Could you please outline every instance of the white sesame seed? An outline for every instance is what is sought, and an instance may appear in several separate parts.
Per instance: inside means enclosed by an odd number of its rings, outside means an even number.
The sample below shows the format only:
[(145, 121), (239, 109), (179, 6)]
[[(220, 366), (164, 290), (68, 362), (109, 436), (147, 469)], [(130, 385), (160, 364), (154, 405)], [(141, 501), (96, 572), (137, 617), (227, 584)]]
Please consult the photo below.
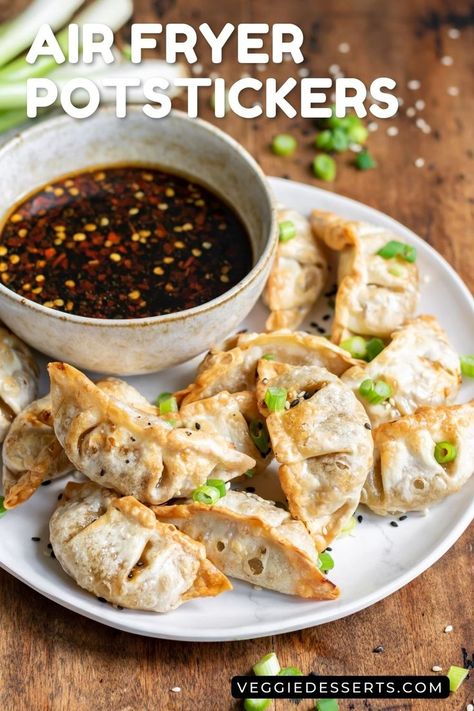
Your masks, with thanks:
[(425, 101), (421, 99), (420, 99), (415, 102), (415, 107), (418, 111), (422, 111), (425, 107)]
[(442, 667), (438, 665), (435, 665), (432, 667), (432, 671), (435, 672), (440, 672), (442, 671)]
[(452, 65), (454, 60), (453, 59), (451, 56), (445, 55), (447, 56), (443, 56), (440, 61), (444, 66), (450, 66)]
[(257, 64), (256, 67), (255, 66), (257, 72), (261, 72), (265, 71), (266, 67), (266, 65), (264, 64)]
[(211, 72), (209, 76), (209, 78), (213, 81), (218, 78), (219, 78), (220, 75), (216, 72)]
[(339, 66), (340, 65), (334, 64), (330, 66), (328, 71), (329, 71), (330, 74), (335, 74), (340, 72), (341, 70)]
[(406, 116), (410, 118), (414, 117), (416, 113), (415, 108), (413, 107), (408, 107), (406, 111)]
[(172, 688), (171, 687), (170, 691), (176, 693), (182, 692), (181, 691), (181, 687), (177, 686)]
[(449, 38), (452, 39), (457, 39), (460, 37), (460, 33), (459, 29), (455, 28), (450, 28), (447, 33)]
[(194, 75), (198, 75), (202, 74), (203, 69), (203, 65), (199, 63), (195, 63), (197, 64), (192, 65), (191, 70)]
[(386, 132), (388, 136), (394, 136), (398, 135), (399, 131), (397, 127), (395, 126), (391, 126), (389, 127), (388, 127)]
[(363, 148), (360, 144), (352, 143), (349, 145), (349, 149), (353, 152), (356, 153), (361, 152)]
[(334, 92), (333, 93), (332, 92), (330, 96), (330, 100), (333, 104), (335, 101), (336, 96)]
[(447, 90), (448, 95), (453, 96), (458, 96), (459, 94), (459, 88), (455, 86), (449, 86)]
[(474, 705), (470, 703), (466, 706), (466, 711), (474, 711)]
[(298, 73), (299, 77), (303, 78), (308, 77), (310, 72), (308, 68), (306, 67), (301, 67), (298, 71)]
[(419, 80), (414, 79), (409, 81), (408, 80), (407, 87), (408, 89), (413, 90), (417, 90), (420, 88), (421, 84)]
[(444, 633), (451, 633), (453, 630), (454, 629), (452, 625), (448, 624), (444, 629)]
[(398, 104), (400, 107), (404, 105), (404, 99), (401, 97), (397, 97)]
[(414, 163), (417, 168), (421, 168), (425, 165), (425, 161), (424, 159), (420, 157), (415, 160)]
[(374, 132), (378, 130), (378, 124), (375, 122), (370, 122), (367, 127), (369, 132)]
[(240, 75), (240, 79), (250, 78), (250, 74), (245, 72)]
[(349, 53), (350, 51), (350, 45), (346, 42), (342, 42), (344, 43), (339, 44), (338, 49), (339, 52), (345, 54)]
[(291, 402), (287, 401), (285, 403), (285, 409), (288, 410), (290, 409), (290, 403)]

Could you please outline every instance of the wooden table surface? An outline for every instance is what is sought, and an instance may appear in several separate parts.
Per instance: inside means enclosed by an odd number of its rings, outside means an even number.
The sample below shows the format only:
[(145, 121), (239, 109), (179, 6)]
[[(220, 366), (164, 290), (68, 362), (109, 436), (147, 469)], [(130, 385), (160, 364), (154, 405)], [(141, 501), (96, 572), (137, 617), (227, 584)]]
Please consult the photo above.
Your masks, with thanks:
[[(427, 674), (434, 665), (463, 664), (463, 646), (472, 656), (472, 528), (439, 562), (405, 588), (367, 610), (337, 622), (295, 633), (251, 641), (213, 644), (184, 644), (138, 637), (101, 626), (53, 604), (4, 572), (0, 572), (0, 607), (2, 623), (0, 638), (0, 703), (3, 710), (54, 710), (179, 711), (183, 709), (224, 711), (242, 706), (230, 698), (230, 677), (250, 671), (251, 664), (269, 650), (276, 650), (282, 663), (322, 674)], [(318, 3), (307, 0), (233, 0), (136, 0), (136, 21), (208, 22), (216, 29), (225, 22), (296, 22), (305, 31), (305, 65), (314, 76), (327, 76), (330, 65), (337, 64), (348, 75), (369, 81), (376, 76), (393, 76), (404, 103), (396, 119), (378, 122), (378, 130), (371, 134), (369, 145), (378, 162), (378, 169), (359, 174), (349, 165), (347, 156), (338, 159), (339, 173), (336, 182), (323, 187), (365, 202), (403, 222), (430, 243), (451, 263), (472, 290), (474, 283), (474, 252), (472, 239), (474, 122), (473, 71), (474, 14), (471, 2), (459, 0), (392, 0), (334, 0)], [(285, 119), (247, 121), (230, 116), (216, 122), (246, 146), (268, 174), (283, 176), (317, 185), (310, 171), (314, 127), (311, 121)], [(473, 695), (472, 679), (447, 701), (340, 701), (341, 710), (361, 709), (462, 711)], [(267, 148), (272, 135), (289, 129), (299, 140), (300, 148), (292, 159), (275, 158)], [(233, 82), (245, 72), (256, 73), (255, 68), (237, 65), (231, 44), (219, 73)], [(0, 0), (1, 20), (26, 4), (25, 0)], [(268, 74), (282, 78), (297, 72), (289, 63), (272, 67)], [(419, 99), (426, 103), (413, 119), (406, 116), (406, 109)], [(424, 134), (416, 125), (416, 118), (423, 117), (432, 130)], [(281, 710), (295, 708), (289, 701), (278, 702), (272, 707)], [(203, 51), (203, 75), (209, 75), (209, 56)], [(460, 29), (460, 38), (451, 38), (447, 31), (454, 26)], [(409, 90), (407, 81), (419, 79), (420, 89)], [(337, 47), (349, 42), (350, 52), (343, 55)], [(398, 136), (387, 135), (387, 126), (398, 127)], [(449, 635), (442, 631), (449, 622), (455, 629)], [(204, 105), (201, 115), (212, 120), (209, 109)], [(441, 62), (443, 56), (453, 57), (452, 66)], [(415, 166), (417, 157), (426, 161), (422, 168)], [(379, 645), (384, 645), (384, 653), (372, 652)], [(309, 710), (309, 700), (298, 707)]]

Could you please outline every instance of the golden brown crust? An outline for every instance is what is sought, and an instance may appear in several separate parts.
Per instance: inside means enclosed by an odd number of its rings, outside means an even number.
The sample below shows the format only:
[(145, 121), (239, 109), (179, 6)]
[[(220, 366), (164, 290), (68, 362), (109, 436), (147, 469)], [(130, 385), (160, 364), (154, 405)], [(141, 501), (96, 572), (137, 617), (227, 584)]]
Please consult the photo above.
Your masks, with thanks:
[(338, 275), (338, 289), (336, 300), (332, 336), (333, 342), (339, 343), (353, 334), (386, 337), (415, 312), (418, 296), (418, 271), (416, 265), (396, 258), (385, 259), (377, 254), (379, 249), (397, 237), (387, 230), (362, 222), (345, 220), (332, 213), (318, 210), (314, 210), (311, 217), (312, 228), (316, 235), (330, 248), (340, 252)]

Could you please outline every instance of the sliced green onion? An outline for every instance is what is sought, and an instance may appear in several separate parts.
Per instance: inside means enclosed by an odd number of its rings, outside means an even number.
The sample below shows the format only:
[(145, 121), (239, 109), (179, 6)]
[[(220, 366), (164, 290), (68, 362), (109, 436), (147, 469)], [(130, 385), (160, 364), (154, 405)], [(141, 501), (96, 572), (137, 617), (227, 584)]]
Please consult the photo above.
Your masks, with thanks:
[(340, 346), (342, 348), (350, 353), (352, 357), (360, 359), (365, 359), (367, 355), (367, 342), (363, 337), (359, 336), (355, 336), (345, 340), (341, 342)]
[(323, 572), (327, 572), (334, 568), (334, 561), (332, 557), (328, 552), (324, 551), (324, 552), (319, 553), (318, 560), (318, 566)]
[(253, 666), (253, 670), (256, 676), (275, 676), (279, 674), (281, 667), (276, 654), (272, 652), (263, 657)]
[(391, 386), (387, 383), (383, 381), (375, 381), (368, 379), (363, 381), (359, 387), (359, 393), (371, 404), (378, 404), (390, 398), (393, 393)]
[(371, 338), (367, 343), (367, 351), (366, 358), (368, 362), (372, 361), (377, 355), (384, 350), (385, 346), (384, 342), (379, 338)]
[(4, 505), (4, 496), (0, 496), (0, 517), (4, 516), (7, 512), (7, 510)]
[(264, 400), (270, 412), (278, 412), (284, 410), (287, 397), (287, 389), (280, 387), (269, 387), (265, 394)]
[(268, 431), (266, 425), (263, 421), (259, 420), (251, 420), (249, 427), (249, 433), (252, 440), (257, 448), (258, 448), (262, 455), (266, 456), (270, 449), (270, 444)]
[(322, 131), (316, 136), (315, 141), (315, 147), (321, 150), (329, 152), (333, 150), (333, 135), (331, 130), (327, 129)]
[(283, 667), (278, 674), (280, 676), (301, 676), (303, 675), (300, 669), (296, 667), (292, 666), (290, 667)]
[(376, 167), (377, 163), (368, 151), (364, 150), (357, 153), (355, 160), (355, 165), (359, 170), (364, 171)]
[(360, 145), (364, 144), (368, 137), (368, 130), (360, 123), (357, 125), (352, 125), (347, 128), (347, 135), (350, 143), (354, 143)]
[(292, 155), (295, 151), (297, 147), (297, 141), (292, 135), (288, 134), (278, 134), (273, 138), (271, 146), (273, 153), (279, 156), (287, 156)]
[(397, 264), (393, 264), (388, 267), (387, 271), (393, 276), (398, 277), (400, 278), (405, 276), (406, 274), (406, 269), (402, 266)]
[(333, 158), (324, 154), (320, 154), (314, 158), (312, 164), (313, 172), (316, 177), (328, 182), (334, 181), (336, 174), (336, 164)]
[(156, 400), (156, 404), (159, 409), (160, 415), (168, 414), (174, 412), (178, 412), (178, 407), (176, 399), (171, 392), (162, 392)]
[(271, 703), (271, 699), (244, 699), (244, 711), (264, 711), (268, 708)]
[(347, 150), (349, 146), (349, 140), (347, 135), (345, 131), (341, 128), (335, 128), (333, 131), (332, 140), (333, 146), (333, 150), (337, 152), (342, 152)]
[(227, 491), (225, 482), (221, 479), (208, 479), (206, 483), (206, 485), (218, 489), (219, 493), (220, 493), (220, 497), (224, 497), (226, 495)]
[(459, 688), (468, 675), (469, 670), (458, 666), (451, 666), (448, 671), (447, 675), (449, 680), (450, 688), (450, 692), (456, 692)]
[(245, 476), (249, 477), (247, 478), (252, 478), (254, 477), (256, 472), (255, 469), (251, 469), (246, 472), (245, 471)]
[(357, 521), (355, 517), (351, 516), (347, 523), (345, 525), (341, 530), (339, 537), (343, 537), (347, 535), (350, 535), (357, 525)]
[(212, 505), (218, 501), (221, 497), (220, 491), (216, 487), (207, 485), (201, 485), (194, 490), (192, 494), (192, 498), (195, 502), (204, 504), (208, 505)]
[(291, 221), (287, 220), (288, 221), (283, 221), (279, 223), (279, 242), (286, 242), (292, 239), (296, 236), (296, 228), (295, 224)]
[(443, 441), (436, 444), (434, 451), (434, 456), (436, 460), (439, 464), (443, 464), (448, 463), (455, 460), (457, 455), (457, 449), (455, 445), (447, 441)]
[(316, 711), (339, 711), (339, 705), (337, 700), (333, 699), (321, 699), (315, 702), (315, 707)]
[(262, 359), (269, 361), (273, 361), (276, 360), (274, 355), (267, 353), (269, 354), (264, 354), (262, 357)]
[(396, 240), (391, 240), (377, 251), (377, 254), (385, 259), (391, 259), (397, 257), (399, 257), (408, 262), (413, 263), (416, 261), (416, 248)]
[(461, 371), (463, 375), (469, 377), (474, 378), (474, 355), (465, 355), (460, 358)]

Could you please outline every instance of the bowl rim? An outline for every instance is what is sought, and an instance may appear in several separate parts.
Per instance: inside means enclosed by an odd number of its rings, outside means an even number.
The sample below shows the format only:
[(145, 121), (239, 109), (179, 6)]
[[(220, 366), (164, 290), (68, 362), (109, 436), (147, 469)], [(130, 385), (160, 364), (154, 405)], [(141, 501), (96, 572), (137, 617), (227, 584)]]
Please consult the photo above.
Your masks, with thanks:
[[(173, 109), (163, 120), (174, 115), (180, 120), (196, 123), (205, 130), (215, 134), (231, 149), (239, 154), (255, 173), (263, 188), (270, 208), (270, 226), (266, 242), (262, 253), (248, 273), (230, 289), (219, 296), (198, 306), (167, 314), (137, 318), (118, 319), (96, 318), (69, 313), (50, 308), (21, 296), (0, 282), (0, 294), (19, 305), (28, 308), (44, 316), (81, 325), (101, 327), (106, 326), (116, 328), (135, 325), (142, 327), (179, 321), (211, 311), (229, 301), (253, 282), (265, 267), (272, 257), (277, 244), (277, 229), (276, 202), (267, 178), (258, 163), (247, 150), (234, 138), (208, 121), (198, 118), (190, 118), (184, 111)], [(61, 115), (40, 122), (16, 133), (0, 148), (0, 164), (3, 157), (17, 143), (23, 142), (36, 133), (54, 130), (58, 124), (67, 124), (75, 120), (67, 115)], [(102, 106), (94, 116), (108, 114), (117, 121), (121, 120), (116, 117), (113, 106)], [(127, 112), (137, 114), (142, 113), (140, 106), (129, 106)], [(239, 214), (233, 205), (232, 207)]]

